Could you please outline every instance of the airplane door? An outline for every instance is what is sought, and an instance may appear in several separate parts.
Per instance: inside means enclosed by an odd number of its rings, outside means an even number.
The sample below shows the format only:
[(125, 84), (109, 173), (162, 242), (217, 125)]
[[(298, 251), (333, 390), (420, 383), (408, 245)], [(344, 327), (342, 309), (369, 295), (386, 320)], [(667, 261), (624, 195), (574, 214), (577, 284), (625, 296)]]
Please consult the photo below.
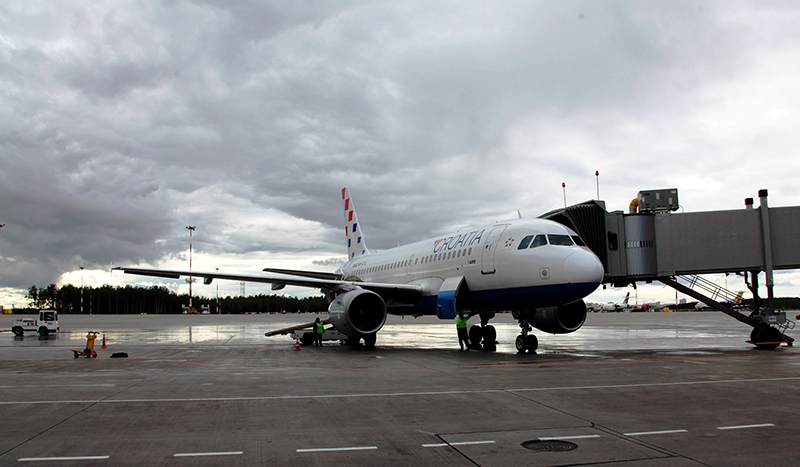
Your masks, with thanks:
[(483, 249), (481, 258), (482, 264), (482, 274), (492, 274), (496, 271), (495, 266), (495, 254), (497, 245), (502, 234), (507, 227), (506, 225), (493, 228)]

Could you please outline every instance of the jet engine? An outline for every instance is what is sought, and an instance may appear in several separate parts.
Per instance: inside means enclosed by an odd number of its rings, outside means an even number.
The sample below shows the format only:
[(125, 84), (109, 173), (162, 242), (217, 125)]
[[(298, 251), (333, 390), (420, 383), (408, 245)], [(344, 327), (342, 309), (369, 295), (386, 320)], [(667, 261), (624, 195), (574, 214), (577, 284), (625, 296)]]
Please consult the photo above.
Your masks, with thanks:
[(387, 315), (386, 305), (382, 298), (374, 292), (368, 290), (358, 289), (339, 295), (329, 304), (329, 318), (337, 330), (351, 337), (361, 338), (376, 333), (384, 325)]
[(542, 331), (554, 334), (563, 334), (573, 332), (577, 330), (584, 324), (587, 314), (586, 304), (582, 299), (571, 303), (554, 307), (540, 308), (536, 309), (533, 319), (529, 324)]

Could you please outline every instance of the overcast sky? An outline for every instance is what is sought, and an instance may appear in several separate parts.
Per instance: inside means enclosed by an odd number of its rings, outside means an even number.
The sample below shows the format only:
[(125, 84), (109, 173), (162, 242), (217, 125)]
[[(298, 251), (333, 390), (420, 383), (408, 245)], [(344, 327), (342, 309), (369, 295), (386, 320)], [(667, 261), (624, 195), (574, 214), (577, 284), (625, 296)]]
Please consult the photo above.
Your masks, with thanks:
[[(0, 305), (27, 305), (22, 297), (29, 286), (81, 282), (80, 265), (87, 285), (165, 284), (185, 292), (186, 284), (108, 273), (113, 264), (187, 269), (189, 237), (186, 224), (195, 225), (193, 269), (257, 274), (264, 266), (331, 270), (346, 257), (339, 189), (349, 185), (370, 249), (383, 249), (471, 225), (522, 216), (534, 217), (563, 205), (562, 181), (569, 205), (596, 197), (595, 169), (600, 171), (600, 195), (610, 210), (625, 209), (640, 189), (677, 187), (685, 212), (743, 208), (743, 200), (769, 188), (771, 206), (800, 206), (800, 5), (795, 1), (513, 1), (493, 2), (229, 1), (97, 2), (6, 0), (0, 4), (0, 225)], [(800, 273), (778, 274), (775, 295), (800, 295)], [(675, 297), (672, 289), (640, 287), (639, 301)], [(626, 289), (600, 290), (589, 299), (620, 301)], [(239, 283), (221, 283), (221, 295), (239, 294)], [(194, 286), (197, 293), (213, 297), (217, 284)], [(267, 291), (268, 287), (247, 284), (247, 293)]]

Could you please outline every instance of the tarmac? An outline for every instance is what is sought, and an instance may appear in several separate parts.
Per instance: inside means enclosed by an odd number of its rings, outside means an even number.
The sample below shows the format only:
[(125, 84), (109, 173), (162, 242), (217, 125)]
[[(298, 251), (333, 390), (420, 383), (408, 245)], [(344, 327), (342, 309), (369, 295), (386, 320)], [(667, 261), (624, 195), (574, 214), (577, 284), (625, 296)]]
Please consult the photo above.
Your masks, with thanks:
[[(13, 316), (0, 316), (0, 388), (0, 465), (218, 465), (392, 465), (503, 466), (507, 465), (708, 466), (800, 465), (800, 355), (794, 346), (761, 351), (748, 344), (750, 328), (718, 312), (589, 314), (586, 325), (574, 334), (552, 336), (537, 332), (541, 345), (536, 354), (517, 354), (512, 343), (519, 330), (509, 314), (494, 319), (499, 341), (496, 352), (459, 351), (454, 321), (390, 317), (373, 351), (354, 350), (334, 342), (295, 351), (295, 341), (286, 336), (264, 337), (266, 331), (313, 320), (317, 315), (141, 315), (60, 316), (61, 331), (58, 335), (14, 337), (9, 331)], [(97, 358), (74, 358), (71, 349), (83, 350), (87, 331), (99, 331), (106, 339), (107, 349), (96, 340)], [(123, 351), (129, 358), (108, 358)]]

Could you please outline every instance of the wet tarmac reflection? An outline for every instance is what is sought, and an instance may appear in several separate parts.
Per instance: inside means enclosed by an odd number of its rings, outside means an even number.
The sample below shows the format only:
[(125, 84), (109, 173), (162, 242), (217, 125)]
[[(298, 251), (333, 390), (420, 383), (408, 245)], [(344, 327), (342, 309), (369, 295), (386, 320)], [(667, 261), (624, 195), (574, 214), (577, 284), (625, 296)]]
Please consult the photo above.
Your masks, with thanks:
[[(290, 315), (257, 314), (253, 315), (96, 315), (92, 316), (64, 315), (60, 317), (61, 333), (43, 337), (31, 332), (19, 338), (8, 332), (13, 317), (0, 315), (0, 326), (7, 338), (0, 340), (0, 346), (75, 347), (85, 344), (87, 331), (97, 331), (107, 338), (108, 345), (189, 344), (223, 346), (236, 345), (291, 346), (295, 343), (288, 335), (265, 338), (265, 332), (304, 323), (312, 323), (316, 314)], [(719, 312), (692, 312), (688, 313), (619, 313), (589, 314), (585, 325), (577, 332), (561, 335), (552, 335), (534, 331), (539, 339), (539, 353), (660, 349), (739, 348), (747, 345), (750, 328)], [(459, 350), (454, 321), (425, 317), (415, 318), (390, 316), (378, 336), (377, 347)], [(497, 330), (497, 352), (515, 353), (514, 340), (519, 333), (519, 327), (510, 314), (502, 313), (490, 322)], [(478, 317), (473, 317), (469, 324), (478, 324)], [(338, 345), (330, 340), (325, 346)], [(787, 312), (792, 318), (796, 312)]]

